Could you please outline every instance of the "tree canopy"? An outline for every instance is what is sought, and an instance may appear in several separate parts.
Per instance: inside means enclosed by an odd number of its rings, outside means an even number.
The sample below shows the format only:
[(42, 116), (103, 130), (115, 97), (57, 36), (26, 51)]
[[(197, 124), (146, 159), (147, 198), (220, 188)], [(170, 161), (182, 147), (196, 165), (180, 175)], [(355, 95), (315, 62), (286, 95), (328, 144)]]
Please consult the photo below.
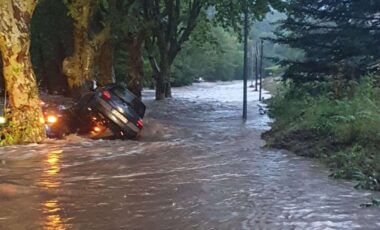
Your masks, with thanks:
[(313, 81), (323, 81), (327, 80), (333, 76), (340, 76), (347, 80), (357, 79), (369, 70), (367, 68), (380, 58), (380, 2), (376, 1), (335, 1), (323, 0), (319, 1), (307, 0), (290, 0), (287, 9), (287, 18), (280, 22), (280, 28), (274, 41), (280, 43), (288, 45), (293, 48), (302, 49), (305, 53), (305, 59), (302, 61), (286, 60), (282, 63), (290, 66), (285, 76), (286, 79), (291, 79), (298, 83)]
[[(28, 127), (21, 125), (14, 129), (9, 129), (9, 133), (30, 130), (29, 134), (19, 138), (16, 142), (42, 140), (44, 136), (40, 118), (41, 112), (38, 92), (39, 88), (54, 94), (62, 94), (78, 97), (87, 89), (87, 82), (95, 79), (102, 85), (115, 81), (124, 82), (132, 92), (140, 97), (143, 84), (151, 84), (156, 90), (156, 100), (171, 96), (171, 84), (178, 85), (191, 82), (199, 77), (209, 80), (226, 80), (239, 78), (241, 74), (241, 45), (236, 35), (241, 34), (242, 17), (244, 13), (248, 13), (251, 20), (260, 20), (274, 8), (281, 8), (282, 0), (227, 1), (205, 0), (43, 0), (27, 0), (1, 1), (0, 15), (2, 15), (0, 43), (3, 65), (3, 76), (6, 94), (10, 98), (8, 118), (17, 126), (26, 114), (31, 118), (26, 119)], [(10, 8), (19, 10), (22, 14), (15, 12), (7, 12)], [(5, 133), (0, 133), (0, 138), (4, 137)], [(12, 49), (7, 48), (11, 43)], [(204, 61), (199, 63), (196, 59)], [(231, 31), (238, 32), (234, 35)]]

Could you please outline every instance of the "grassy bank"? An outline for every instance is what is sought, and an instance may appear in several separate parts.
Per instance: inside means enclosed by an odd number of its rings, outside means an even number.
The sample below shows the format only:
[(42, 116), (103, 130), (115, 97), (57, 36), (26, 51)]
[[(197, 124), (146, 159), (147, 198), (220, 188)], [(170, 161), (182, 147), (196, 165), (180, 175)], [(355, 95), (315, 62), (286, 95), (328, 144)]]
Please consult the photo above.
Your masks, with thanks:
[(293, 86), (282, 87), (269, 102), (270, 116), (275, 119), (271, 130), (263, 135), (270, 147), (284, 148), (292, 151), (299, 155), (321, 159), (329, 165), (333, 171), (332, 176), (351, 180), (359, 181), (358, 187), (374, 190), (380, 190), (380, 90), (370, 78), (365, 78), (361, 82), (353, 84), (338, 97), (332, 93), (331, 86), (309, 85), (301, 90)]

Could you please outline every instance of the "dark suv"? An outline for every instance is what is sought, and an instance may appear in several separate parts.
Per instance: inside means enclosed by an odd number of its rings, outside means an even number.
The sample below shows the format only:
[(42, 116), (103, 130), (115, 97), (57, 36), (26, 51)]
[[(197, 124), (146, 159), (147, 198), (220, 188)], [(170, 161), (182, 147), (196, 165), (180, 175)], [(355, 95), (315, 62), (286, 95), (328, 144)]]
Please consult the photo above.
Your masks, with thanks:
[(46, 132), (49, 137), (56, 138), (60, 138), (71, 133), (76, 133), (87, 136), (91, 138), (98, 138), (115, 137), (120, 139), (133, 138), (137, 137), (143, 127), (143, 120), (146, 108), (144, 104), (133, 94), (129, 90), (122, 86), (117, 84), (111, 84), (86, 93), (82, 96), (74, 106), (68, 107), (61, 105), (42, 103), (44, 112)]
[(112, 84), (104, 87), (98, 88), (93, 92), (90, 92), (84, 95), (78, 102), (74, 108), (72, 114), (76, 115), (77, 117), (73, 119), (73, 126), (78, 128), (80, 133), (91, 133), (92, 137), (102, 136), (109, 131), (111, 131), (114, 137), (123, 139), (126, 138), (135, 138), (139, 134), (143, 127), (143, 120), (146, 108), (140, 99), (123, 86), (116, 84)]

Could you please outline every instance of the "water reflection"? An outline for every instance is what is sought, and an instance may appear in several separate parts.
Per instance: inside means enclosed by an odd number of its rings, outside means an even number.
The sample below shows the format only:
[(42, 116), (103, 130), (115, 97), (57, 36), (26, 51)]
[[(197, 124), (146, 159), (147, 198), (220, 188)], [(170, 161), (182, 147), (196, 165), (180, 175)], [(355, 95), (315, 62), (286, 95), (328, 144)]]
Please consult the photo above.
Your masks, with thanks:
[[(43, 162), (43, 168), (42, 179), (40, 183), (44, 188), (51, 189), (56, 189), (60, 187), (61, 183), (59, 179), (59, 174), (61, 170), (61, 156), (63, 152), (62, 150), (56, 150), (48, 153), (48, 154)], [(43, 225), (43, 229), (52, 230), (62, 230), (66, 229), (64, 222), (60, 214), (61, 210), (59, 202), (56, 198), (51, 200), (48, 200), (42, 203), (42, 210), (45, 217)]]
[(43, 171), (42, 180), (40, 183), (43, 187), (50, 188), (57, 188), (60, 186), (60, 182), (57, 177), (60, 171), (60, 161), (61, 155), (63, 151), (61, 150), (55, 150), (57, 151), (53, 151), (49, 152), (46, 158), (43, 163)]
[(65, 230), (66, 228), (59, 213), (61, 211), (58, 200), (48, 200), (42, 204), (43, 212), (46, 216), (43, 226), (44, 229), (49, 230)]

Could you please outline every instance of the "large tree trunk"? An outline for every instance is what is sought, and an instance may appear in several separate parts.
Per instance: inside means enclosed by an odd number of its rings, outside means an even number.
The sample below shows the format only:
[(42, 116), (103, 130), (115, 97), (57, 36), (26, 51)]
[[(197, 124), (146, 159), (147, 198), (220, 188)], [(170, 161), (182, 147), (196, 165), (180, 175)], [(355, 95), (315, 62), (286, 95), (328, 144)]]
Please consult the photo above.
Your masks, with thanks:
[[(105, 28), (104, 30), (97, 35), (92, 40), (88, 39), (87, 30), (79, 29), (75, 29), (74, 36), (74, 51), (72, 56), (65, 59), (63, 63), (63, 69), (64, 73), (68, 78), (68, 83), (74, 97), (82, 93), (84, 89), (85, 83), (91, 80), (95, 79), (95, 64), (96, 56), (98, 55), (99, 49), (104, 43), (108, 39), (106, 39), (109, 28)], [(110, 68), (107, 70), (103, 69), (100, 71), (109, 72), (103, 76), (101, 80), (104, 83), (112, 82), (112, 59), (109, 59), (110, 63), (103, 63), (106, 65), (110, 64)]]
[[(0, 96), (4, 96), (5, 90), (5, 84), (3, 74), (3, 67), (1, 53), (0, 54)], [(1, 107), (0, 110), (1, 112)]]
[(161, 88), (161, 94), (163, 94), (165, 98), (170, 98), (172, 97), (171, 88), (170, 78), (171, 76), (171, 67), (172, 63), (168, 54), (164, 53), (161, 54), (160, 69), (161, 69), (160, 76), (159, 80), (162, 81), (162, 82), (163, 88)]
[(159, 50), (160, 50), (160, 59), (159, 66), (160, 70), (157, 76), (156, 77), (156, 100), (162, 100), (166, 98), (167, 97), (171, 97), (170, 80), (170, 68), (171, 66), (168, 53), (167, 50), (169, 49), (165, 46), (161, 46)]
[(165, 40), (165, 36), (158, 36), (158, 40), (157, 43), (160, 56), (159, 68), (159, 72), (156, 78), (156, 100), (161, 100), (172, 97), (170, 78), (171, 72), (171, 67), (173, 63), (175, 58), (180, 50), (180, 45), (174, 42), (170, 43)]
[(74, 48), (73, 55), (64, 59), (63, 64), (63, 73), (67, 76), (68, 80), (68, 84), (70, 89), (73, 96), (78, 96), (77, 94), (82, 92), (82, 88), (88, 80), (93, 79), (93, 75), (94, 57), (94, 51), (91, 46), (88, 37), (86, 28), (82, 28), (74, 27)]
[(165, 98), (165, 93), (164, 78), (165, 78), (163, 74), (162, 73), (161, 71), (156, 77), (156, 100), (164, 100)]
[(108, 84), (113, 83), (114, 79), (113, 74), (113, 59), (112, 44), (111, 40), (110, 35), (108, 37), (101, 47), (98, 55), (97, 62), (98, 74), (97, 78), (96, 78), (99, 84), (99, 85), (103, 86)]
[(10, 108), (7, 117), (11, 122), (9, 128), (2, 130), (2, 135), (6, 138), (7, 144), (39, 142), (43, 140), (45, 136), (44, 126), (41, 120), (42, 116), (36, 80), (32, 67), (31, 60), (29, 53), (30, 42), (29, 25), (33, 12), (37, 3), (37, 0), (2, 0), (0, 3), (0, 47), (2, 55), (4, 80), (6, 84), (6, 91)]
[(167, 59), (166, 58), (161, 56), (161, 60), (159, 65), (160, 71), (156, 76), (156, 100), (165, 100), (163, 99), (168, 98), (172, 97), (170, 79), (171, 65), (166, 61)]
[(128, 68), (127, 85), (129, 90), (134, 93), (137, 97), (141, 98), (142, 85), (141, 82), (142, 79), (144, 74), (144, 66), (142, 56), (143, 36), (142, 32), (138, 34), (134, 34), (130, 35), (126, 42), (127, 50), (128, 48)]
[(74, 22), (74, 50), (72, 56), (67, 58), (63, 62), (63, 72), (68, 78), (68, 83), (74, 97), (79, 96), (83, 91), (87, 90), (85, 87), (85, 83), (94, 79), (95, 73), (95, 69), (94, 69), (96, 57), (102, 45), (106, 42), (109, 37), (110, 31), (110, 26), (108, 25), (100, 32), (90, 38), (89, 31), (89, 23), (93, 13), (94, 1), (83, 1), (77, 0), (68, 5), (71, 12), (76, 12), (72, 15)]

